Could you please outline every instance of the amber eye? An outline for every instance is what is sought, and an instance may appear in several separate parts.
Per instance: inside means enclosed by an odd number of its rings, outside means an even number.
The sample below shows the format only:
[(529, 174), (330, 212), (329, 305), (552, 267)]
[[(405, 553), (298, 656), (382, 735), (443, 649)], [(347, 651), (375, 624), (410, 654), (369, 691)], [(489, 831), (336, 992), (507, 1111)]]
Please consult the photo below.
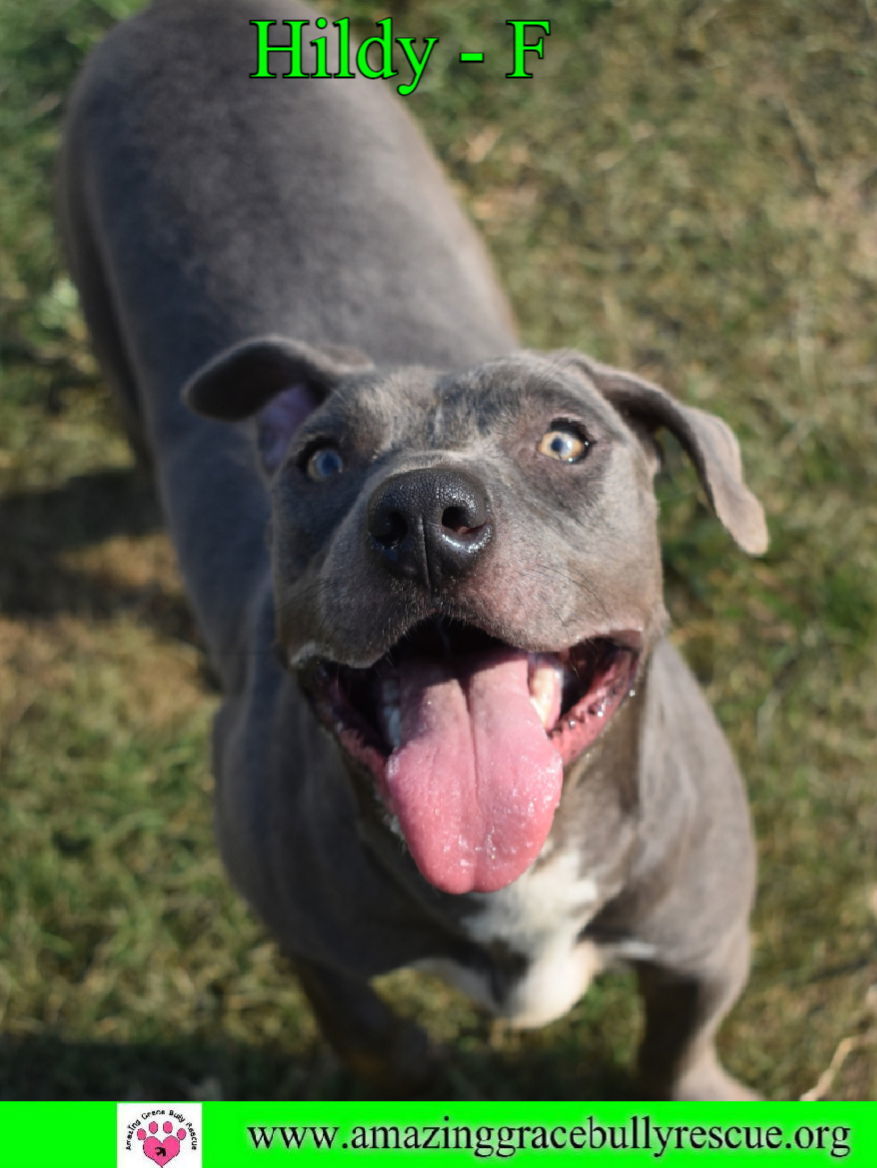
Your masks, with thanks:
[(555, 420), (539, 442), (537, 448), (542, 455), (562, 462), (573, 463), (581, 461), (589, 449), (590, 443), (581, 428), (577, 424), (561, 420)]
[(312, 450), (305, 463), (305, 472), (311, 480), (320, 482), (341, 474), (344, 470), (344, 461), (340, 453), (334, 446), (326, 445)]

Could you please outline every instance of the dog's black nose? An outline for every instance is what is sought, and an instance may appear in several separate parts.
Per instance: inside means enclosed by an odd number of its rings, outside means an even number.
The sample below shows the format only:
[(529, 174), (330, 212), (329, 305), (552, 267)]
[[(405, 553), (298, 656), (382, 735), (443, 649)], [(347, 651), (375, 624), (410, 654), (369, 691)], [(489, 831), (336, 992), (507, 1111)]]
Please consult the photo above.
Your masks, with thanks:
[(376, 489), (368, 506), (368, 537), (373, 551), (393, 575), (419, 581), (432, 591), (449, 580), (460, 577), (471, 571), (492, 539), (493, 529), (486, 489), (475, 477), (457, 469), (431, 468), (404, 472), (391, 476)]

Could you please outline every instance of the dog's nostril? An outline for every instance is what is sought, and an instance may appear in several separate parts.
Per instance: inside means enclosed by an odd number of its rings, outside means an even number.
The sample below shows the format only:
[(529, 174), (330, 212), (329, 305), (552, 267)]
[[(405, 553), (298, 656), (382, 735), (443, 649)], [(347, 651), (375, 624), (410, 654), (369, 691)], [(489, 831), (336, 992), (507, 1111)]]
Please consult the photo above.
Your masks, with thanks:
[(451, 506), (444, 510), (441, 520), (442, 527), (456, 535), (468, 535), (477, 530), (482, 525), (470, 522), (474, 518), (466, 508), (459, 506)]
[(381, 515), (379, 521), (373, 525), (372, 536), (379, 545), (386, 549), (396, 548), (405, 538), (408, 532), (408, 524), (403, 514), (397, 510), (388, 510)]

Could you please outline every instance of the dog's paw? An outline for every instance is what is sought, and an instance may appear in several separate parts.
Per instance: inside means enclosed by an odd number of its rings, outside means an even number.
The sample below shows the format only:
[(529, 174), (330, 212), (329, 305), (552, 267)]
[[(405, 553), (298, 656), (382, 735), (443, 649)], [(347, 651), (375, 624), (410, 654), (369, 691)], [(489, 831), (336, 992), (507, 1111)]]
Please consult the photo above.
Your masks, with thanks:
[(414, 1023), (395, 1020), (395, 1025), (384, 1034), (381, 1045), (355, 1046), (349, 1043), (338, 1053), (344, 1066), (353, 1074), (368, 1099), (397, 1100), (438, 1099), (443, 1098), (441, 1086), (444, 1080), (445, 1057), (441, 1049), (434, 1046), (424, 1031)]
[(640, 1099), (687, 1102), (729, 1101), (736, 1102), (759, 1101), (762, 1097), (724, 1069), (713, 1049), (707, 1049), (684, 1070), (674, 1075), (672, 1071), (663, 1074), (657, 1067), (647, 1076), (641, 1074), (638, 1084), (641, 1092)]
[(675, 1101), (695, 1102), (720, 1101), (742, 1102), (749, 1101), (760, 1101), (762, 1097), (726, 1071), (720, 1065), (716, 1064), (707, 1068), (693, 1070), (684, 1076), (675, 1086), (670, 1098)]

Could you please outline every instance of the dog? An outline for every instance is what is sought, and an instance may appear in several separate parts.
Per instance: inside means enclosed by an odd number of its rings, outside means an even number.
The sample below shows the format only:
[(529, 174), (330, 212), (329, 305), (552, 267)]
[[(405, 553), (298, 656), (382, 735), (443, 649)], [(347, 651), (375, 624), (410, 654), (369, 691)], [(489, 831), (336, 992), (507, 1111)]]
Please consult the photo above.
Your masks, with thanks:
[(231, 878), (289, 955), (324, 1033), (347, 1066), (393, 1098), (429, 1093), (441, 1061), (420, 1029), (396, 1016), (368, 982), (403, 965), (440, 973), (512, 1026), (540, 1026), (570, 1010), (607, 962), (633, 962), (646, 1011), (637, 1071), (641, 1099), (752, 1099), (718, 1062), (714, 1034), (745, 983), (755, 857), (745, 794), (728, 746), (693, 676), (666, 638), (653, 478), (658, 465), (655, 431), (669, 429), (692, 461), (718, 519), (747, 553), (762, 553), (767, 539), (763, 510), (743, 481), (738, 443), (726, 424), (640, 377), (573, 351), (521, 352), (510, 312), (481, 243), (399, 98), (371, 79), (255, 79), (251, 19), (308, 19), (314, 14), (283, 0), (160, 0), (113, 31), (90, 59), (69, 104), (60, 170), (62, 234), (95, 349), (135, 443), (149, 452), (182, 576), (224, 693), (213, 736), (218, 841)]

